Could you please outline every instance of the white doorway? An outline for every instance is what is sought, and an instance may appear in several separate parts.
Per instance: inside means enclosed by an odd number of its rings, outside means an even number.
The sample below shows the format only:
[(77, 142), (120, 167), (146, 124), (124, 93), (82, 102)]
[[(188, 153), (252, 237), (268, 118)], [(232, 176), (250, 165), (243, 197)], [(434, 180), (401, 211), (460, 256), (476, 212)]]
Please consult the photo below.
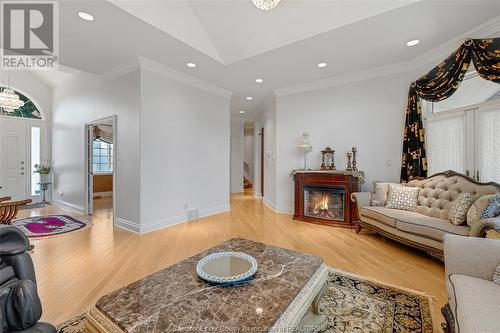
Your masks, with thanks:
[(9, 196), (16, 200), (21, 200), (26, 198), (26, 182), (27, 184), (26, 169), (27, 152), (26, 141), (26, 125), (22, 119), (16, 119), (2, 118), (0, 121), (0, 141), (1, 145), (0, 150), (1, 154), (0, 163), (0, 182), (2, 196)]
[(47, 154), (46, 122), (42, 120), (37, 120), (4, 116), (0, 116), (0, 196), (8, 196), (15, 200), (31, 199), (35, 203), (41, 201), (40, 180), (40, 175), (33, 173), (35, 164), (49, 164), (46, 158)]
[(112, 216), (105, 216), (114, 220), (115, 212), (115, 204), (116, 164), (116, 128), (117, 116), (106, 117), (85, 124), (85, 142), (86, 146), (85, 153), (85, 173), (86, 203), (85, 212), (90, 215), (110, 211), (111, 206)]

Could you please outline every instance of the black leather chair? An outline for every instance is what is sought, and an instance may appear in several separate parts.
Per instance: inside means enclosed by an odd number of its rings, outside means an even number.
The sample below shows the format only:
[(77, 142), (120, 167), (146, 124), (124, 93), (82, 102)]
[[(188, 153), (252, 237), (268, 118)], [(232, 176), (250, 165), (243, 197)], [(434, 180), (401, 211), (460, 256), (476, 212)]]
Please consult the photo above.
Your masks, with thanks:
[(38, 322), (42, 314), (42, 306), (37, 291), (35, 272), (32, 260), (27, 252), (31, 246), (28, 239), (17, 227), (0, 225), (0, 333), (57, 333), (55, 327), (48, 323)]

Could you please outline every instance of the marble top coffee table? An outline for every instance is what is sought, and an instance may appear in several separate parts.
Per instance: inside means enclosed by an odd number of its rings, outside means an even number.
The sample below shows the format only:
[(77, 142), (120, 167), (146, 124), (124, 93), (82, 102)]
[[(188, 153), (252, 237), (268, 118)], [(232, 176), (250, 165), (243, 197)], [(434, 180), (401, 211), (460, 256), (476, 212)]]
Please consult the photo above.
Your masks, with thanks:
[[(312, 326), (312, 330), (325, 321), (318, 304), (327, 279), (327, 269), (322, 259), (311, 255), (266, 245), (243, 239), (232, 239), (220, 245), (171, 266), (100, 298), (87, 315), (88, 320), (87, 329), (91, 332), (107, 333), (174, 332), (292, 332), (296, 327)], [(258, 269), (256, 275), (246, 284), (226, 287), (207, 283), (198, 277), (195, 270), (197, 262), (205, 255), (220, 251), (236, 251), (248, 253), (258, 261)]]

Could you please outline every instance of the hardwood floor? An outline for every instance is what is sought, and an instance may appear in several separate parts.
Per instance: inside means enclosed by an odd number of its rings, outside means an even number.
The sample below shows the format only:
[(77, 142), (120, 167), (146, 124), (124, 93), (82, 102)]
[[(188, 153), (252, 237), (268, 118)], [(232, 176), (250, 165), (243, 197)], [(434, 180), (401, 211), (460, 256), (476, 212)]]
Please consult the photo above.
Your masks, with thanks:
[(232, 211), (199, 220), (174, 226), (140, 236), (112, 226), (110, 199), (106, 198), (96, 202), (95, 216), (89, 217), (66, 207), (53, 205), (47, 208), (19, 212), (20, 216), (48, 214), (68, 214), (92, 222), (93, 226), (85, 230), (53, 238), (33, 241), (35, 248), (32, 254), (36, 269), (40, 294), (44, 308), (43, 319), (57, 324), (87, 310), (100, 296), (184, 259), (233, 237), (240, 237), (313, 254), (322, 257), (328, 265), (397, 286), (418, 290), (434, 296), (435, 323), (437, 327), (443, 320), (438, 310), (446, 301), (446, 295), (443, 265), (419, 252), (376, 235), (366, 233), (356, 234), (353, 230), (315, 225), (292, 220), (291, 215), (277, 214), (268, 208), (258, 199), (247, 193), (231, 196)]

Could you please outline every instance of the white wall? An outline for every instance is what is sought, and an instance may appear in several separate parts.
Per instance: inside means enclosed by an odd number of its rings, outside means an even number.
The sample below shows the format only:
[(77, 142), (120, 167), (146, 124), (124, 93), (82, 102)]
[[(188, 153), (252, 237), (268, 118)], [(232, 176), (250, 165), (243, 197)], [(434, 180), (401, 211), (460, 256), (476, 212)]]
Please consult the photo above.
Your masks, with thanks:
[(244, 124), (243, 120), (237, 119), (231, 119), (230, 123), (230, 188), (232, 193), (238, 193), (243, 192), (243, 177), (244, 173), (243, 171), (244, 149)]
[(199, 208), (199, 216), (206, 216), (229, 209), (229, 152), (230, 142), (229, 99), (175, 80), (148, 70), (141, 70), (141, 101), (142, 105), (141, 126), (141, 231), (149, 231), (187, 220), (187, 210)]
[(400, 163), (402, 147), (402, 134), (404, 122), (404, 109), (406, 105), (409, 82), (416, 77), (414, 73), (404, 73), (336, 86), (318, 90), (285, 96), (277, 97), (277, 165), (276, 176), (277, 198), (276, 207), (278, 211), (293, 212), (293, 180), (290, 176), (291, 169), (303, 168), (303, 158), (296, 148), (304, 131), (309, 131), (314, 151), (309, 154), (308, 167), (316, 169), (320, 166), (321, 151), (328, 145), (336, 151), (335, 158), (337, 169), (345, 169), (347, 162), (346, 154), (354, 144), (358, 149), (358, 169), (365, 171), (366, 181), (362, 188), (369, 191), (374, 180), (391, 181), (398, 181), (400, 174)]
[(276, 100), (274, 94), (273, 94), (263, 103), (261, 112), (256, 116), (254, 124), (254, 137), (256, 137), (254, 165), (254, 177), (256, 180), (254, 183), (254, 192), (257, 196), (261, 196), (261, 149), (260, 144), (261, 140), (260, 135), (261, 129), (264, 128), (264, 195), (263, 202), (273, 209), (275, 209), (276, 203)]
[(117, 160), (115, 173), (116, 181), (115, 188), (116, 208), (116, 218), (139, 223), (140, 219), (140, 203), (139, 132), (140, 128), (139, 71), (130, 73), (111, 81), (105, 81), (101, 78), (83, 74), (79, 74), (65, 82), (54, 90), (52, 129), (52, 156), (54, 171), (54, 198), (81, 209), (85, 207), (84, 167), (85, 163), (84, 158), (85, 141), (84, 136), (84, 123), (117, 114), (116, 142), (115, 152)]
[(254, 144), (254, 128), (244, 128), (244, 154), (243, 159), (248, 166), (248, 170), (244, 170), (244, 174), (253, 185), (254, 181)]

